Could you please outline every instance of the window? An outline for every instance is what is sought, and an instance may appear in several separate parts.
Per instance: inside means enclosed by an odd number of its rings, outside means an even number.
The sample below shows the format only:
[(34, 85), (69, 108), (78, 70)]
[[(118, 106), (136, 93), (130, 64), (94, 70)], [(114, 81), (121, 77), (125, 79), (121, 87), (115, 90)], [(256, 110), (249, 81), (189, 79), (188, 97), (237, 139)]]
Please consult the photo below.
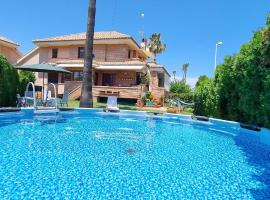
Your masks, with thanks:
[(71, 73), (68, 73), (64, 74), (64, 81), (72, 81), (72, 74)]
[(105, 86), (113, 86), (115, 81), (115, 74), (103, 74), (102, 77), (102, 85)]
[(164, 87), (164, 73), (158, 73), (158, 87)]
[(73, 80), (76, 81), (82, 81), (83, 79), (83, 72), (81, 71), (76, 71), (78, 72), (73, 72)]
[(99, 84), (99, 78), (98, 80), (99, 76), (98, 78), (98, 74), (99, 73), (95, 72), (94, 80), (94, 84), (97, 85)]
[(136, 58), (137, 57), (137, 53), (134, 49), (133, 54), (133, 58)]
[(131, 56), (131, 50), (129, 50), (128, 53), (128, 57), (130, 60)]
[(58, 49), (57, 48), (53, 48), (52, 51), (52, 58), (57, 58), (58, 56)]
[(58, 73), (48, 73), (48, 83), (58, 83)]
[(79, 47), (78, 50), (78, 58), (84, 58), (85, 56), (85, 48), (83, 47)]
[(136, 72), (136, 85), (140, 85), (141, 83), (141, 73), (140, 72)]

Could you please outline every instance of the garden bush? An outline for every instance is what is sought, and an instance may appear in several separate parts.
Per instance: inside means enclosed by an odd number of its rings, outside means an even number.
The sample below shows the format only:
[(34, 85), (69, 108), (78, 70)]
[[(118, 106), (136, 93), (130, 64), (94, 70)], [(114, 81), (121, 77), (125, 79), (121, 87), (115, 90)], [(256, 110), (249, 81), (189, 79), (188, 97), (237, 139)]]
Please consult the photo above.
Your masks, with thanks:
[(206, 77), (201, 77), (195, 88), (195, 101), (198, 103), (194, 111), (195, 113), (217, 117), (224, 119), (248, 123), (256, 124), (261, 126), (270, 127), (270, 16), (269, 16), (265, 27), (255, 33), (250, 41), (242, 46), (239, 52), (235, 55), (226, 57), (223, 63), (216, 68), (214, 80)]
[(4, 107), (17, 105), (16, 104), (16, 96), (18, 89), (19, 80), (18, 76), (17, 71), (7, 60), (4, 56), (0, 55), (0, 107)]

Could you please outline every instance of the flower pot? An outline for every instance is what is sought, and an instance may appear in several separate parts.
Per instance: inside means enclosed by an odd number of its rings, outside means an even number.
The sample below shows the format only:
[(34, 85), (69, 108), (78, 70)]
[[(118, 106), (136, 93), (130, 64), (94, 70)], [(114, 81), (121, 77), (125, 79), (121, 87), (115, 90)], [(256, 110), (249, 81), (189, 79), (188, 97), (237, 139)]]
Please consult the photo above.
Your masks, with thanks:
[(148, 107), (152, 107), (153, 106), (153, 102), (146, 102), (146, 106)]

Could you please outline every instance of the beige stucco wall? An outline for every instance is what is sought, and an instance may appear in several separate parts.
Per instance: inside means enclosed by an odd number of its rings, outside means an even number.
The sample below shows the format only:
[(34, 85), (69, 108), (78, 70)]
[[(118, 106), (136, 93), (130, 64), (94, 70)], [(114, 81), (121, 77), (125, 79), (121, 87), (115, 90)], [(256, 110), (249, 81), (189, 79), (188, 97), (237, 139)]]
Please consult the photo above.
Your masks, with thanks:
[[(128, 55), (129, 49), (128, 45), (113, 45), (97, 44), (99, 45), (94, 45), (94, 49), (93, 49), (96, 61), (107, 61), (111, 62), (116, 61), (124, 61), (128, 59)], [(71, 45), (73, 46), (59, 47), (55, 46), (46, 48), (41, 48), (42, 50), (47, 51), (47, 60), (53, 59), (52, 58), (52, 51), (53, 47), (58, 49), (58, 55), (57, 59), (78, 59), (78, 48), (83, 46)]]
[[(19, 65), (25, 65), (36, 64), (45, 62), (57, 62), (57, 60), (78, 60), (78, 47), (83, 47), (76, 45), (72, 45), (68, 46), (58, 46), (44, 47), (40, 47), (34, 50), (19, 63)], [(134, 54), (132, 50), (128, 45), (122, 44), (98, 44), (94, 46), (95, 61), (112, 62), (119, 62), (129, 60), (128, 56), (130, 50), (131, 52), (131, 58), (133, 58)], [(115, 73), (117, 74), (115, 82), (116, 86), (124, 87), (128, 87), (136, 85), (136, 71), (105, 71), (103, 72), (99, 72), (99, 85), (103, 84), (102, 83), (102, 73)], [(43, 82), (43, 73), (35, 73), (36, 79), (36, 85), (42, 86)], [(58, 55), (57, 59), (52, 59), (52, 48), (58, 48)], [(48, 74), (44, 72), (44, 84), (47, 85), (48, 83)], [(136, 52), (135, 56), (137, 57), (138, 55)], [(80, 60), (83, 61), (83, 59)]]
[(166, 89), (162, 87), (158, 87), (158, 71), (151, 71), (150, 75), (151, 73), (150, 84), (151, 92), (155, 99), (159, 100), (161, 97), (165, 97), (166, 95)]
[(9, 47), (4, 46), (0, 44), (0, 54), (4, 55), (11, 64), (15, 64), (17, 61), (21, 56), (17, 49)]

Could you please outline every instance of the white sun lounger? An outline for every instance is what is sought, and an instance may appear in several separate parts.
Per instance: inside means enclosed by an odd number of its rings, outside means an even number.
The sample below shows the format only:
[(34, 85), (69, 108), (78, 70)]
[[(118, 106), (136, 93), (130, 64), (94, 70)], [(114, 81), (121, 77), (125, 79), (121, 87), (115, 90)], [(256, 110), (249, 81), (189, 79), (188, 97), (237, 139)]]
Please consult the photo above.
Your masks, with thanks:
[(120, 110), (117, 103), (117, 97), (115, 96), (108, 96), (107, 104), (106, 109), (106, 111), (117, 112), (121, 111)]

